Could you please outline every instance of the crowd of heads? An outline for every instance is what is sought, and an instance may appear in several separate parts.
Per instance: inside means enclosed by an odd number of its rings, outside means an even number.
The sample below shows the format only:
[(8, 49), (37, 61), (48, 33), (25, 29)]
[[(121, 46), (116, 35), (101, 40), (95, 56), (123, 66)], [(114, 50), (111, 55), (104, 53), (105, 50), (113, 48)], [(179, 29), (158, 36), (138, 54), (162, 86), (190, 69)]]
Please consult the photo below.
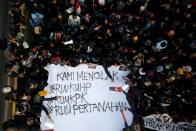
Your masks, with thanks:
[(7, 41), (4, 37), (0, 42), (5, 44), (1, 47), (7, 51), (5, 51), (8, 57), (8, 61), (6, 65), (6, 70), (10, 77), (18, 77), (19, 85), (17, 90), (10, 88), (10, 92), (6, 94), (6, 98), (17, 102), (17, 105), (28, 103), (28, 107), (23, 118), (19, 117), (14, 118), (24, 122), (23, 119), (32, 119), (31, 123), (25, 124), (39, 128), (39, 116), (31, 110), (35, 102), (34, 97), (42, 91), (47, 84), (47, 79), (48, 73), (43, 68), (49, 64), (58, 64), (72, 66), (74, 67), (80, 64), (92, 63), (102, 65), (106, 68), (112, 65), (116, 65), (120, 66), (120, 70), (130, 70), (131, 72), (125, 79), (126, 83), (130, 85), (128, 96), (128, 101), (134, 107), (135, 120), (139, 121), (141, 117), (153, 114), (158, 114), (167, 113), (173, 118), (173, 122), (184, 121), (190, 122), (195, 119), (196, 113), (194, 109), (196, 100), (195, 90), (196, 84), (196, 8), (196, 2), (193, 0), (53, 0), (49, 1), (45, 0), (11, 0), (11, 7), (9, 11), (9, 35)]

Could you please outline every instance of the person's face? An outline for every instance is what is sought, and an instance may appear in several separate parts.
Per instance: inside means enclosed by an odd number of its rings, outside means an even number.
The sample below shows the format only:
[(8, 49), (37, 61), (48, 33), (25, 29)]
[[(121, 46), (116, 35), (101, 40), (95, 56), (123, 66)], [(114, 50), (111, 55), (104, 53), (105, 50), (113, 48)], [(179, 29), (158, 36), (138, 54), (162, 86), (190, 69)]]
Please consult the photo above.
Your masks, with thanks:
[(134, 41), (132, 42), (137, 42), (138, 40), (138, 36), (133, 36), (132, 40)]
[(89, 17), (90, 15), (88, 13), (84, 16)]
[(73, 15), (73, 19), (76, 19), (78, 17), (75, 15)]
[(56, 45), (54, 43), (50, 43), (50, 47), (54, 47)]
[(91, 16), (87, 13), (85, 16), (85, 20), (88, 21), (89, 21), (90, 17)]
[(69, 61), (64, 59), (63, 62), (66, 66), (69, 62)]
[(76, 1), (74, 0), (70, 0), (70, 2), (73, 6), (74, 5)]
[(63, 19), (62, 15), (58, 15), (58, 19), (61, 20)]
[(136, 61), (136, 63), (141, 64), (142, 60), (141, 58), (137, 58)]
[(148, 63), (152, 63), (151, 59), (150, 58), (145, 61)]
[(144, 49), (144, 53), (148, 53), (148, 50), (146, 49)]
[(27, 123), (29, 126), (33, 124), (34, 123), (34, 119), (32, 118), (28, 118), (27, 121)]
[(56, 0), (53, 0), (52, 3), (55, 4), (56, 4)]
[(132, 49), (131, 51), (132, 53), (136, 53), (136, 49)]

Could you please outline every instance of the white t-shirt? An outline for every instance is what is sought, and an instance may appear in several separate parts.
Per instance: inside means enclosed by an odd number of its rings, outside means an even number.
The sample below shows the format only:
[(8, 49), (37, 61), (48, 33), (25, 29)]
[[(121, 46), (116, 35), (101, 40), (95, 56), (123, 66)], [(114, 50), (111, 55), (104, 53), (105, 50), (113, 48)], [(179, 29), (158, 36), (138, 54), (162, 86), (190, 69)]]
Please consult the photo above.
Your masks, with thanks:
[(80, 24), (80, 17), (78, 15), (74, 20), (73, 15), (70, 15), (68, 19), (68, 25), (73, 27), (81, 25)]

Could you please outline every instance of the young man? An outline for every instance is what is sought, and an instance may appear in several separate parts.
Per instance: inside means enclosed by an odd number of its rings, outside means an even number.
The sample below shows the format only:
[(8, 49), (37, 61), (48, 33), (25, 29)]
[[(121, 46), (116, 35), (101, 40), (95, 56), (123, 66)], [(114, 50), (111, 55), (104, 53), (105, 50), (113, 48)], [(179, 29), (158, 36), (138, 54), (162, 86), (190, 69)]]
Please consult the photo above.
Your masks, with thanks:
[(70, 15), (68, 19), (68, 26), (75, 27), (79, 27), (80, 25), (80, 17), (75, 13), (71, 15)]

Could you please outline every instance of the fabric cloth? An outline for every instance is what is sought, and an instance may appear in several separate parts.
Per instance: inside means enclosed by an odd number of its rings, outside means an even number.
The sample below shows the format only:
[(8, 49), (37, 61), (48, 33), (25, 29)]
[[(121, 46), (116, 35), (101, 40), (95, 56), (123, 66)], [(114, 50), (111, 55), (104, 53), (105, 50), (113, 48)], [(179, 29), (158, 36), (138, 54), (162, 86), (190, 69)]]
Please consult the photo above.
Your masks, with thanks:
[(44, 16), (45, 15), (38, 13), (32, 13), (31, 16), (30, 20), (30, 24), (34, 27), (37, 26), (41, 26), (39, 25), (43, 22)]

